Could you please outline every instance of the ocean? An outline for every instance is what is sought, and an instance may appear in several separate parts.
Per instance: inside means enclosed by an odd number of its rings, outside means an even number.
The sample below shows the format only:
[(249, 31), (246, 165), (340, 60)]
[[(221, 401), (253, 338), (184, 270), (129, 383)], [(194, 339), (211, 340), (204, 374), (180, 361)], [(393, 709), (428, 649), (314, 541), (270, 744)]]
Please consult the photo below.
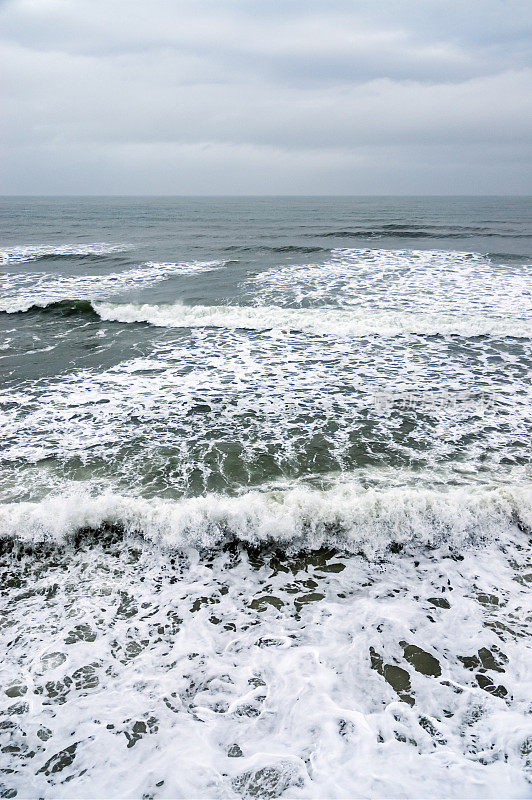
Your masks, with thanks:
[(1, 198), (0, 253), (0, 542), (1, 586), (0, 797), (85, 798), (470, 798), (531, 797), (530, 579), (532, 390), (532, 198), (337, 198)]

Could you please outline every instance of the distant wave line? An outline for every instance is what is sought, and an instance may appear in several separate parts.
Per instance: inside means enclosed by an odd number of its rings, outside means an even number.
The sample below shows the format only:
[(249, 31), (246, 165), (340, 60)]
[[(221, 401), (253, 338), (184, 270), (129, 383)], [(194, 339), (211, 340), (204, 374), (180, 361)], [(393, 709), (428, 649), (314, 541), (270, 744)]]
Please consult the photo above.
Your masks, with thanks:
[(132, 245), (124, 244), (94, 243), (90, 244), (64, 244), (55, 246), (51, 245), (34, 245), (9, 247), (0, 250), (0, 263), (4, 265), (22, 263), (52, 258), (76, 257), (80, 258), (89, 257), (101, 257), (106, 255), (119, 253), (132, 249)]

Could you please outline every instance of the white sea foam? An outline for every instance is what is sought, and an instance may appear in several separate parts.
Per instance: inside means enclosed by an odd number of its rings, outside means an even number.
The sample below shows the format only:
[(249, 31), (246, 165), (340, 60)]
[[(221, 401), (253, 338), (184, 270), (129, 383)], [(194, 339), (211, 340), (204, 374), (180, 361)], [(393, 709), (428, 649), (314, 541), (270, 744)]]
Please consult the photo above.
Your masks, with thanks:
[(0, 506), (0, 536), (39, 541), (48, 540), (61, 541), (79, 530), (110, 525), (123, 527), (127, 532), (140, 534), (165, 547), (214, 547), (232, 538), (255, 545), (273, 542), (295, 548), (303, 547), (315, 549), (324, 545), (340, 546), (355, 552), (361, 550), (370, 556), (381, 553), (392, 543), (416, 547), (444, 545), (459, 548), (484, 540), (499, 540), (517, 521), (532, 530), (532, 486), (463, 487), (437, 491), (413, 488), (366, 489), (355, 483), (345, 482), (324, 491), (301, 486), (281, 491), (250, 491), (236, 498), (217, 494), (179, 500), (148, 499), (107, 493), (97, 496), (81, 491), (66, 495), (51, 496), (39, 502), (4, 504)]
[(145, 267), (155, 270), (160, 270), (165, 273), (172, 274), (174, 273), (186, 275), (193, 275), (204, 272), (217, 269), (228, 263), (224, 260), (212, 260), (210, 261), (178, 262), (146, 262)]
[[(236, 330), (197, 328), (184, 336), (180, 330), (157, 337), (143, 355), (125, 359), (106, 368), (78, 369), (22, 385), (6, 386), (0, 394), (0, 431), (4, 464), (11, 466), (0, 473), (0, 493), (16, 474), (17, 494), (8, 489), (8, 497), (32, 499), (56, 481), (81, 476), (94, 465), (97, 474), (113, 476), (115, 490), (143, 494), (147, 485), (151, 493), (197, 493), (316, 472), (347, 471), (386, 462), (399, 469), (417, 464), (432, 471), (443, 462), (472, 474), (501, 473), (529, 462), (532, 387), (521, 361), (530, 357), (530, 340), (493, 343), (484, 339), (468, 340), (466, 360), (461, 345), (456, 347), (445, 338), (411, 341), (417, 357), (405, 359), (404, 338), (388, 339), (309, 336), (303, 333), (264, 336)], [(104, 336), (86, 340), (105, 357), (105, 348), (114, 346), (114, 333), (107, 324)], [(415, 438), (404, 432), (403, 421), (415, 427)], [(437, 479), (431, 473), (427, 486)]]
[[(20, 569), (21, 590), (13, 592), (4, 608), (10, 624), (0, 630), (0, 643), (5, 654), (0, 710), (8, 716), (3, 730), (4, 784), (24, 795), (52, 798), (87, 797), (267, 797), (283, 795), (295, 798), (395, 797), (514, 798), (530, 796), (525, 776), (530, 685), (523, 625), (516, 619), (526, 591), (517, 581), (522, 560), (514, 547), (508, 551), (513, 568), (492, 547), (466, 555), (463, 561), (394, 558), (379, 570), (357, 558), (330, 557), (324, 572), (318, 564), (270, 565), (218, 557), (207, 563), (192, 557), (189, 568), (174, 569), (154, 554), (138, 563), (132, 556), (85, 549), (48, 569), (41, 563), (29, 582)], [(429, 672), (407, 651), (409, 645), (429, 661)], [(389, 682), (402, 677), (403, 700)], [(494, 630), (497, 618), (507, 630)], [(381, 657), (388, 671), (377, 668)]]
[[(384, 338), (392, 332), (488, 332), (499, 337), (525, 329), (528, 298), (522, 275), (502, 274), (474, 254), (398, 256), (398, 251), (336, 251), (331, 264), (286, 267), (250, 282), (256, 307), (115, 306), (100, 301), (120, 291), (144, 286), (180, 271), (210, 269), (213, 264), (151, 264), (108, 277), (11, 276), (13, 310), (65, 299), (89, 298), (97, 310), (165, 327), (191, 327), (188, 333), (144, 329), (142, 338), (117, 325), (87, 325), (83, 317), (41, 326), (38, 316), (16, 318), (10, 346), (26, 354), (79, 326), (94, 356), (29, 381), (10, 374), (0, 400), (3, 469), (0, 490), (1, 571), (6, 585), (0, 596), (2, 668), (0, 747), (5, 768), (0, 794), (39, 797), (287, 797), (528, 797), (530, 674), (527, 641), (527, 539), (532, 527), (532, 486), (528, 469), (530, 421), (529, 340)], [(412, 392), (418, 393), (412, 408), (376, 407), (373, 398)], [(440, 388), (467, 399), (434, 408), (422, 398)], [(17, 541), (66, 544), (64, 550), (27, 552), (8, 546)], [(357, 271), (366, 270), (368, 296), (362, 309)], [(132, 338), (141, 349), (116, 348), (108, 362), (105, 349)], [(339, 300), (327, 290), (328, 272), (335, 270)], [(484, 409), (469, 401), (481, 391), (492, 399)], [(106, 531), (108, 525), (126, 531), (117, 543)], [(289, 308), (326, 302), (328, 308)], [(270, 547), (247, 551), (237, 543)], [(83, 547), (68, 545), (76, 533)], [(267, 336), (241, 331), (274, 331)]]
[(97, 304), (96, 311), (104, 320), (124, 322), (143, 322), (162, 327), (214, 327), (255, 330), (293, 330), (322, 334), (363, 336), (367, 335), (392, 336), (408, 333), (472, 336), (484, 335), (528, 337), (532, 336), (532, 306), (522, 265), (499, 267), (480, 254), (445, 251), (350, 249), (335, 249), (328, 260), (314, 264), (280, 266), (258, 274), (248, 281), (251, 306)]
[(51, 304), (65, 300), (88, 300), (111, 297), (121, 292), (151, 286), (175, 274), (192, 275), (202, 271), (216, 269), (224, 265), (225, 261), (194, 261), (165, 263), (149, 262), (141, 266), (119, 272), (106, 274), (74, 275), (56, 274), (43, 272), (16, 274), (5, 273), (0, 276), (0, 310), (9, 313), (24, 312), (33, 307), (45, 307)]
[(475, 316), (483, 313), (496, 316), (503, 315), (532, 315), (532, 295), (529, 290), (529, 268), (517, 262), (511, 266), (498, 264), (480, 253), (437, 250), (397, 250), (344, 248), (332, 251), (331, 257), (321, 263), (297, 264), (276, 267), (260, 273), (249, 280), (249, 289), (256, 302), (262, 305), (326, 305), (419, 313), (448, 313), (463, 317)]
[(131, 249), (131, 245), (123, 244), (95, 243), (89, 244), (36, 245), (21, 246), (17, 246), (0, 249), (0, 263), (3, 265), (24, 263), (37, 260), (44, 257), (65, 256), (89, 256), (91, 255), (100, 256), (127, 251)]
[(395, 336), (403, 334), (452, 335), (471, 337), (482, 335), (525, 337), (532, 337), (532, 323), (518, 314), (500, 316), (481, 314), (418, 313), (407, 311), (354, 310), (322, 308), (318, 309), (293, 309), (270, 306), (204, 306), (132, 304), (124, 303), (94, 303), (94, 309), (103, 320), (125, 323), (145, 322), (158, 327), (177, 327), (186, 328), (209, 327), (255, 330), (292, 330), (320, 334), (359, 336), (375, 335), (384, 336)]
[[(0, 628), (3, 657), (0, 740), (6, 772), (1, 777), (6, 791), (44, 798), (99, 797), (269, 797), (318, 798), (369, 797), (526, 798), (530, 793), (526, 773), (530, 742), (530, 654), (524, 609), (527, 605), (525, 536), (511, 520), (516, 506), (530, 517), (529, 489), (484, 489), (475, 497), (468, 493), (394, 492), (358, 502), (346, 486), (326, 496), (303, 492), (280, 498), (200, 499), (177, 510), (173, 504), (112, 497), (93, 499), (53, 499), (9, 517), (9, 528), (21, 535), (29, 523), (32, 535), (61, 538), (79, 526), (118, 522), (168, 545), (188, 542), (185, 554), (170, 553), (150, 542), (85, 546), (48, 557), (3, 558), (2, 570), (12, 588), (0, 596), (0, 609), (7, 623)], [(418, 546), (414, 553), (389, 554), (380, 562), (328, 550), (291, 558), (278, 552), (248, 554), (237, 548), (200, 554), (189, 545), (224, 539), (227, 523), (246, 537), (253, 517), (263, 536), (291, 535), (305, 528), (306, 544), (318, 545), (324, 525), (348, 522), (354, 539), (349, 547), (375, 552), (398, 524), (401, 541)], [(432, 552), (422, 546), (439, 541), (478, 545), (450, 555), (443, 546)], [(338, 541), (331, 532), (323, 540)]]

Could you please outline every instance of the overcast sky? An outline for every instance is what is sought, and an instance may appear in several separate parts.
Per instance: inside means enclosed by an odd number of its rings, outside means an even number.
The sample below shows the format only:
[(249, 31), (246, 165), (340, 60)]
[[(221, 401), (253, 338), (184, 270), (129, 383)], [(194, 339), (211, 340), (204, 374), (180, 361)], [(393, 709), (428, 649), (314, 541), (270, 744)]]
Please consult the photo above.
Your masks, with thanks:
[(532, 194), (532, 0), (333, 0), (318, 2), (309, 0), (0, 0), (0, 38), (2, 79), (0, 192), (27, 194)]

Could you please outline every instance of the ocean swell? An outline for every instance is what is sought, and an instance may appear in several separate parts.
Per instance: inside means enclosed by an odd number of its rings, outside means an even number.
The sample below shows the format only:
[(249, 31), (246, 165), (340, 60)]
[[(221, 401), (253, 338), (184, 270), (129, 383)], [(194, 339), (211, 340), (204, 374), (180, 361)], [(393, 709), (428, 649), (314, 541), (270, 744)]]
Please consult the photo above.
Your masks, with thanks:
[(66, 244), (53, 246), (47, 245), (16, 246), (0, 250), (0, 261), (1, 265), (24, 263), (52, 258), (74, 257), (78, 258), (91, 257), (99, 257), (122, 252), (132, 249), (130, 245), (124, 244), (94, 243), (90, 244)]

